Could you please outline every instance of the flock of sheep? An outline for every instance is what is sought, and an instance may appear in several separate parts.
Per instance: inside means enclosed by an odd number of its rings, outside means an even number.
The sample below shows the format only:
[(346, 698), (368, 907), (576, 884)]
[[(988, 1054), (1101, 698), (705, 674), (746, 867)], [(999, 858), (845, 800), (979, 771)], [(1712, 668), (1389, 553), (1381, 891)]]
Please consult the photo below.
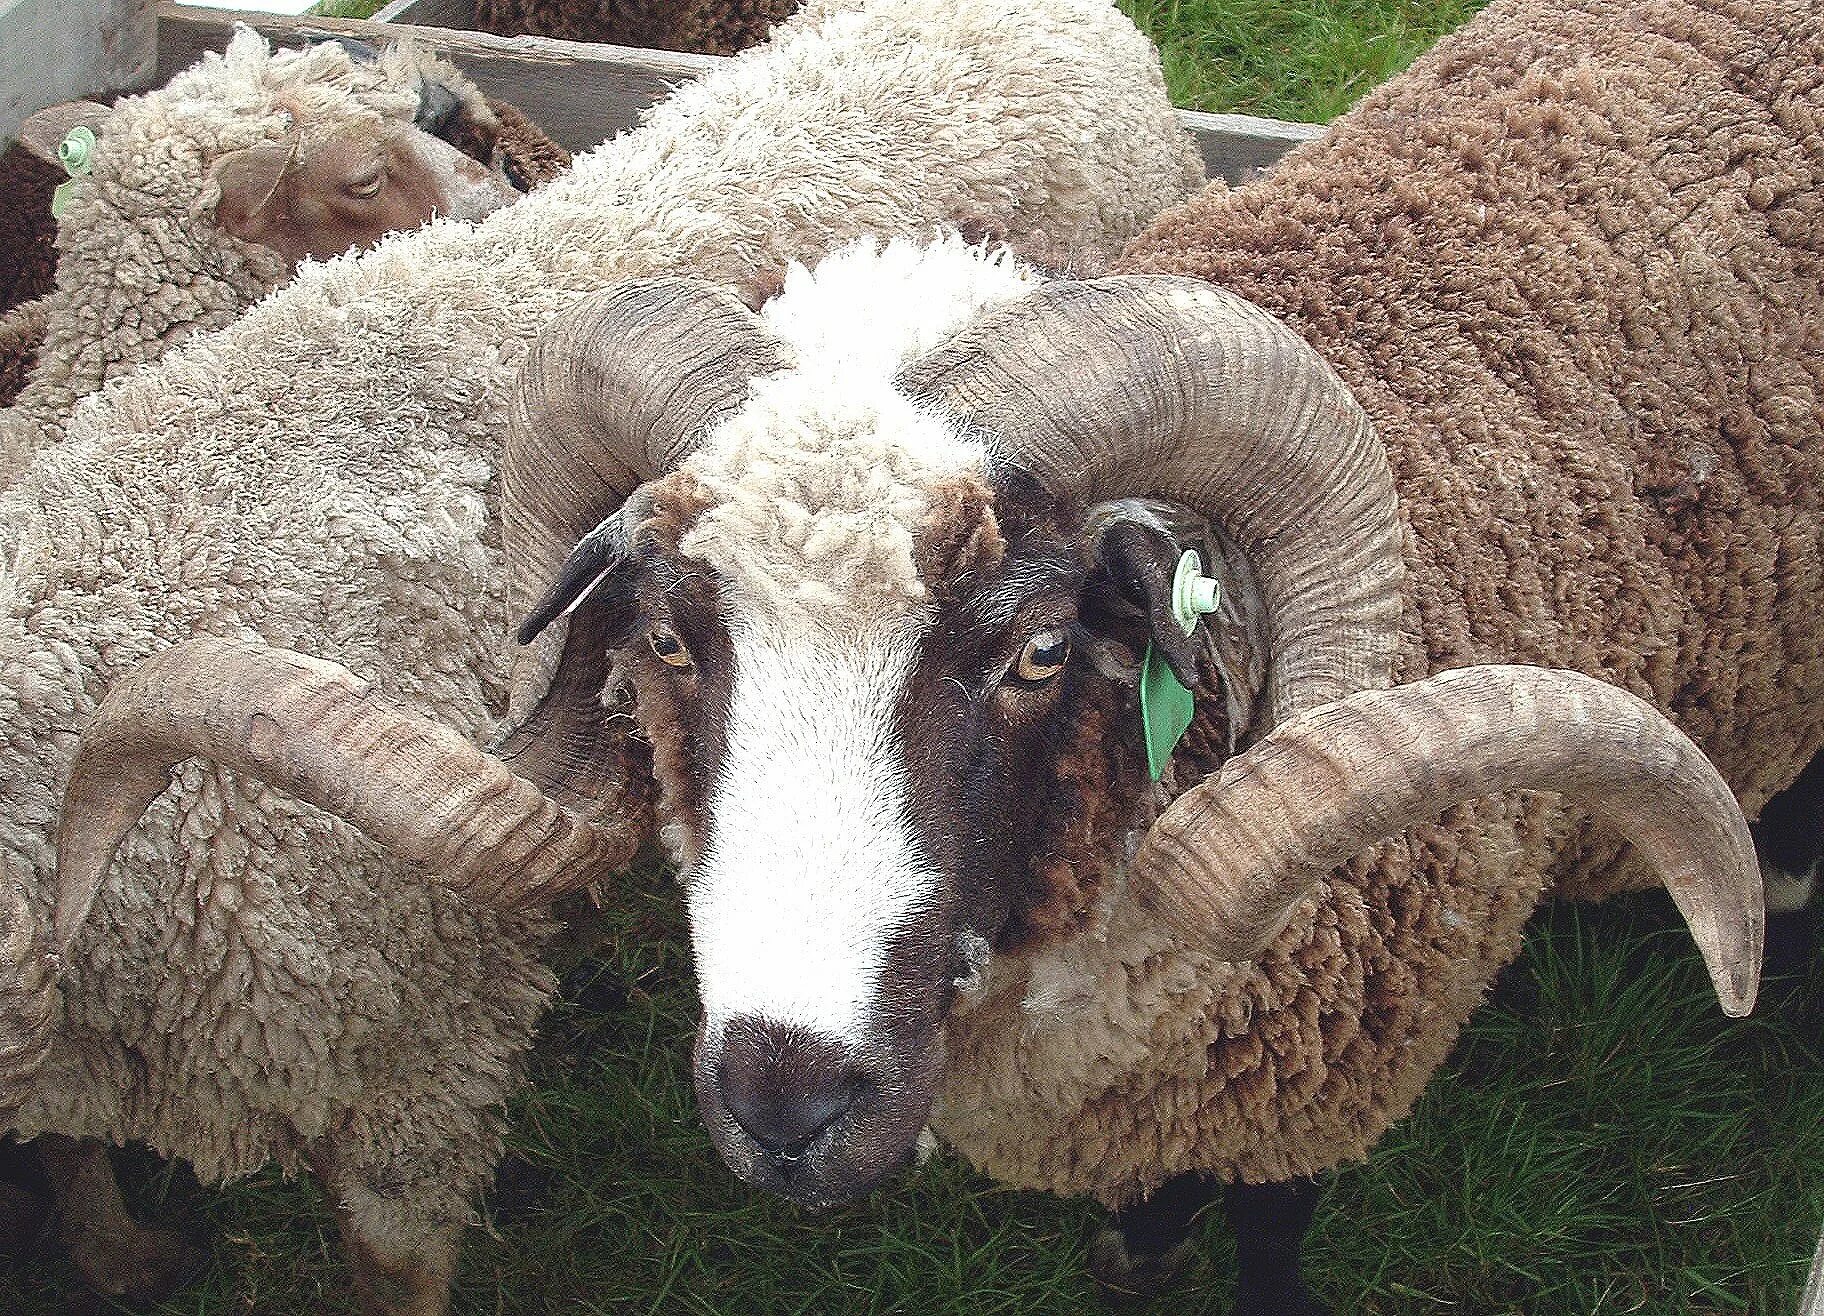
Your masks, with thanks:
[[(78, 1270), (100, 1291), (146, 1297), (170, 1288), (191, 1258), (122, 1208), (104, 1145), (137, 1139), (219, 1181), (276, 1161), (325, 1184), (367, 1313), (439, 1313), (552, 979), (553, 900), (599, 883), (652, 842), (678, 867), (704, 1013), (694, 1053), (699, 1107), (717, 1151), (753, 1185), (817, 1206), (857, 1197), (909, 1162), (926, 1132), (1000, 1182), (1096, 1198), (1114, 1212), (1094, 1265), (1116, 1287), (1159, 1283), (1182, 1258), (1194, 1213), (1220, 1195), (1240, 1244), (1238, 1313), (1318, 1312), (1297, 1260), (1321, 1172), (1361, 1158), (1412, 1105), (1544, 898), (1664, 883), (1680, 906), (1729, 1014), (1754, 1006), (1767, 890), (1801, 906), (1824, 842), (1824, 623), (1824, 18), (1802, 2), (1502, 0), (1259, 180), (1207, 186), (1146, 40), (1106, 1), (888, 0), (819, 0), (522, 199), (501, 170), (493, 112), (447, 63), (332, 44), (276, 54), (249, 33), (157, 93), (40, 120), (41, 146), (88, 127), (96, 148), (65, 213), (35, 376), (0, 420), (0, 1126), (40, 1148)], [(754, 9), (679, 6), (698, 25), (757, 35)], [(1188, 690), (1188, 728), (1156, 737), (1170, 689)]]

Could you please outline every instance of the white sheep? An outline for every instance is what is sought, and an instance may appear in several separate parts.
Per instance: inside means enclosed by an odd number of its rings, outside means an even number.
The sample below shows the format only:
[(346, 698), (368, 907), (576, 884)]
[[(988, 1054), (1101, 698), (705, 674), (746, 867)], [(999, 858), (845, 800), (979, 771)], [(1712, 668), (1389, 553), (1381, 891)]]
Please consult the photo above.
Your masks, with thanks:
[[(621, 276), (684, 268), (752, 290), (774, 283), (787, 265), (858, 235), (964, 222), (1043, 249), (1105, 256), (1201, 178), (1195, 150), (1176, 124), (1151, 46), (1104, 0), (1043, 0), (1014, 22), (991, 0), (826, 2), (652, 111), (641, 129), (579, 160), (571, 173), (476, 226), (442, 222), (311, 268), (223, 332), (196, 340), (79, 405), (63, 444), (43, 453), (0, 503), (0, 857), (22, 881), (33, 926), (52, 918), (53, 820), (80, 729), (105, 691), (144, 657), (198, 634), (292, 645), (335, 658), (388, 695), (435, 715), (457, 735), (404, 741), (378, 814), (331, 794), (464, 895), (377, 851), (347, 826), (238, 775), (190, 764), (98, 888), (79, 881), (56, 901), (62, 933), (61, 1007), (47, 1026), (22, 1028), (0, 1094), (17, 1132), (146, 1142), (220, 1180), (271, 1162), (316, 1170), (334, 1201), (368, 1311), (441, 1311), (467, 1202), (496, 1154), (503, 1102), (551, 982), (536, 958), (550, 925), (538, 901), (622, 858), (646, 824), (642, 789), (592, 802), (609, 832), (574, 827), (525, 784), (494, 795), (479, 753), (470, 762), (485, 799), (542, 817), (551, 853), (448, 847), (447, 815), (419, 790), (454, 739), (492, 737), (507, 706), (511, 653), (495, 477), (515, 375), (544, 322)], [(626, 782), (644, 747), (589, 738), (513, 760), (524, 773), (551, 782), (591, 763)], [(41, 1002), (33, 983), (0, 983), (0, 1001)], [(445, 838), (435, 855), (412, 847), (429, 823)]]
[[(303, 258), (325, 259), (443, 215), (478, 219), (518, 195), (491, 159), (498, 123), (472, 84), (451, 66), (403, 44), (377, 51), (330, 42), (274, 53), (257, 33), (243, 27), (221, 55), (210, 53), (159, 89), (106, 106), (84, 101), (51, 107), (26, 121), (21, 141), (50, 159), (73, 133), (72, 175), (58, 228), (59, 257), (55, 290), (10, 312), (0, 327), (37, 327), (36, 365), (10, 408), (0, 412), (0, 486), (10, 482), (37, 451), (59, 439), (76, 401), (193, 335), (221, 327), (291, 276)], [(473, 144), (486, 163), (460, 152), (438, 133)]]

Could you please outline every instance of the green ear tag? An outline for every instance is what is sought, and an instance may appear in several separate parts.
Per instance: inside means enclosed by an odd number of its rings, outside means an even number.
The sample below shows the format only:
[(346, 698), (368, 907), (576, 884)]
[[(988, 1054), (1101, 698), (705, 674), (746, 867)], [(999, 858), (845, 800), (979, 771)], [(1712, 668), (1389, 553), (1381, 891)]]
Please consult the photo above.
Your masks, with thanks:
[(90, 128), (80, 125), (71, 129), (60, 144), (58, 150), (59, 159), (69, 177), (54, 189), (51, 205), (51, 214), (60, 220), (68, 207), (71, 195), (78, 179), (90, 173), (92, 169), (92, 156), (96, 143), (95, 135)]
[(1149, 642), (1144, 658), (1139, 685), (1139, 699), (1149, 770), (1153, 780), (1159, 780), (1173, 751), (1193, 720), (1194, 700), (1190, 692), (1177, 678), (1169, 666)]
[[(1153, 780), (1159, 780), (1175, 748), (1191, 724), (1194, 714), (1194, 698), (1150, 642), (1144, 656), (1139, 685), (1139, 701), (1149, 771)], [(1195, 552), (1186, 550), (1179, 559), (1172, 587), (1172, 604), (1175, 620), (1187, 636), (1194, 631), (1201, 616), (1217, 610), (1219, 594), (1216, 580), (1202, 575), (1200, 559)]]

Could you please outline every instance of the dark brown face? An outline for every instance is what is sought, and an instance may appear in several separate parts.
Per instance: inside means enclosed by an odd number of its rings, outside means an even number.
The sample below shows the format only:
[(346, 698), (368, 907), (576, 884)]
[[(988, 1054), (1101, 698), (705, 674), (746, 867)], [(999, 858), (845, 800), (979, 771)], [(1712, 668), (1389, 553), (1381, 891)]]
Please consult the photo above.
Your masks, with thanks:
[(652, 747), (663, 834), (684, 871), (704, 1013), (695, 1058), (703, 1120), (729, 1164), (747, 1180), (813, 1206), (862, 1194), (909, 1159), (942, 1077), (944, 1020), (961, 987), (979, 978), (991, 953), (1080, 931), (1147, 786), (1133, 682), (1149, 639), (1194, 683), (1198, 664), (1191, 640), (1153, 628), (1180, 547), (1166, 527), (1141, 505), (1061, 506), (1015, 471), (987, 487), (971, 478), (939, 494), (917, 550), (923, 597), (905, 613), (768, 614), (685, 547), (704, 500), (685, 476), (659, 481), (574, 555), (554, 604), (588, 591), (572, 627), (608, 637)]

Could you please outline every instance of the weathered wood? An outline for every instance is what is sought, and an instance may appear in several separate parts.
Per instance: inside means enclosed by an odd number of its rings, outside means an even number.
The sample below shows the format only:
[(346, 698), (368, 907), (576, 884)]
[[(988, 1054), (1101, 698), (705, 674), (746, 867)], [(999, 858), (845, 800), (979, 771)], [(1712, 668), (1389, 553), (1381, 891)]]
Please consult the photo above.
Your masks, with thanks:
[(153, 75), (156, 51), (155, 12), (151, 0), (89, 0), (79, 5), (66, 0), (0, 0), (0, 144), (11, 140), (26, 117), (47, 106), (104, 92), (147, 86)]
[[(487, 95), (516, 104), (567, 150), (584, 150), (634, 125), (639, 112), (719, 63), (718, 57), (570, 42), (530, 36), (502, 37), (450, 28), (309, 17), (293, 19), (255, 13), (206, 10), (165, 2), (158, 10), (158, 75), (162, 80), (196, 60), (203, 51), (223, 48), (235, 22), (245, 22), (279, 43), (298, 44), (313, 37), (344, 35), (376, 40), (406, 35), (449, 58), (473, 78)], [(1181, 112), (1186, 127), (1196, 135), (1208, 170), (1233, 180), (1274, 161), (1289, 148), (1321, 134), (1321, 127), (1239, 115)], [(415, 17), (438, 5), (448, 12), (473, 13), (466, 0), (406, 0), (398, 11)]]
[(374, 15), (374, 21), (454, 29), (468, 29), (474, 26), (474, 0), (395, 0)]
[(632, 126), (641, 111), (715, 65), (712, 57), (559, 41), (527, 36), (504, 38), (476, 32), (313, 17), (285, 18), (245, 11), (213, 11), (165, 2), (158, 9), (158, 76), (162, 80), (194, 62), (204, 51), (223, 49), (236, 22), (248, 24), (278, 43), (296, 45), (312, 38), (341, 35), (376, 41), (407, 36), (453, 60), (488, 96), (512, 103), (532, 118), (550, 137), (571, 151), (584, 150)]
[(1821, 1234), (1813, 1259), (1807, 1282), (1799, 1303), (1796, 1316), (1824, 1316), (1824, 1234)]

